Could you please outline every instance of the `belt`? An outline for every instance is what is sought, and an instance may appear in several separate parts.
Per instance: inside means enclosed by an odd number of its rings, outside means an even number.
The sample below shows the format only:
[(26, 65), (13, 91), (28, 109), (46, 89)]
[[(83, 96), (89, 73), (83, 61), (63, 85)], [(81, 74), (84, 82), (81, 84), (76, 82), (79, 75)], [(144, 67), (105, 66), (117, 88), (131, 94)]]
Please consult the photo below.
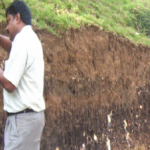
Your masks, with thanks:
[(24, 110), (19, 112), (13, 113), (8, 113), (7, 111), (7, 114), (8, 116), (15, 115), (22, 113), (35, 112), (34, 110), (28, 108)]

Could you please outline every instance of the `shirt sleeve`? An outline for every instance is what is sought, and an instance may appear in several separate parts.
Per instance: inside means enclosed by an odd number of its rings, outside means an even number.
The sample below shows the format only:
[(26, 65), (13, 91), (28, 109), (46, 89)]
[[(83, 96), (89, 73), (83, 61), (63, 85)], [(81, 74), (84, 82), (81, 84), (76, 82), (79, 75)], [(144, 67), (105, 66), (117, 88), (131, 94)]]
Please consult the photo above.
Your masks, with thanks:
[(18, 87), (18, 85), (25, 71), (27, 59), (27, 51), (25, 47), (24, 48), (20, 47), (21, 48), (17, 47), (16, 46), (16, 50), (15, 48), (13, 53), (13, 48), (11, 54), (9, 58), (5, 63), (5, 66), (4, 77), (8, 80), (16, 87)]

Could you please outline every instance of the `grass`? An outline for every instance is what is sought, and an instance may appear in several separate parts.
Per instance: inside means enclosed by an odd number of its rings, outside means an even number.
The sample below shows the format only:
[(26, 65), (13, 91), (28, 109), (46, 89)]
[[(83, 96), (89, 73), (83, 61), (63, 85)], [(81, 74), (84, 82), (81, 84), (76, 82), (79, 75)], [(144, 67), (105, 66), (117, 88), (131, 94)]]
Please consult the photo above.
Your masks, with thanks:
[[(33, 21), (32, 19), (32, 23), (40, 28), (44, 28), (53, 33), (58, 35), (63, 32), (71, 28), (79, 28), (85, 25), (93, 25), (97, 26), (101, 28), (105, 31), (110, 31), (120, 35), (124, 36), (129, 39), (136, 44), (138, 43), (150, 46), (150, 31), (149, 27), (150, 23), (150, 18), (148, 14), (150, 14), (150, 4), (149, 0), (91, 0), (25, 0), (32, 12)], [(0, 22), (5, 20), (5, 13), (4, 8), (7, 7), (12, 0), (0, 0)]]

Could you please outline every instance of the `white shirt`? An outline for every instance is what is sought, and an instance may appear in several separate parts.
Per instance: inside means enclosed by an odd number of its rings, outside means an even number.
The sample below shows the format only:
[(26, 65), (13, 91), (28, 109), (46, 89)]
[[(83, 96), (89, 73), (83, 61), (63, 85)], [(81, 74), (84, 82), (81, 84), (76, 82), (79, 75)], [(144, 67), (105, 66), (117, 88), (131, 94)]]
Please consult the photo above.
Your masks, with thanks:
[(5, 63), (4, 77), (12, 83), (16, 88), (12, 93), (7, 92), (4, 88), (3, 94), (4, 96), (4, 110), (8, 112), (13, 113), (21, 111), (27, 108), (33, 109), (33, 110), (37, 112), (41, 111), (45, 109), (45, 102), (43, 97), (44, 75), (44, 67), (43, 52), (41, 44), (37, 36), (32, 29), (30, 25), (28, 25), (23, 27), (21, 31), (16, 35), (14, 41), (12, 42), (12, 46), (9, 58)]

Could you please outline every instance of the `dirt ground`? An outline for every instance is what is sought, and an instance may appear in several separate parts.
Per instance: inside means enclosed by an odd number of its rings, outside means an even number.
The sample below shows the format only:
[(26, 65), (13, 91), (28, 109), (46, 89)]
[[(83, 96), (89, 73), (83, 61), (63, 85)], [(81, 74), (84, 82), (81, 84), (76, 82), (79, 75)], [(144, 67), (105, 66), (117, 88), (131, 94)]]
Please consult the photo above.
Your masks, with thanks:
[[(33, 29), (38, 35), (42, 43), (44, 51), (45, 69), (45, 78), (44, 95), (46, 103), (46, 123), (43, 134), (41, 146), (41, 150), (108, 150), (109, 145), (112, 150), (146, 150), (150, 149), (150, 142), (149, 138), (150, 130), (150, 69), (150, 48), (146, 46), (133, 44), (128, 39), (114, 34), (105, 32), (96, 27), (89, 26), (75, 30), (71, 29), (64, 33), (59, 37), (53, 35), (44, 30)], [(0, 144), (2, 150), (3, 144), (3, 136), (6, 114), (2, 109), (3, 104), (2, 99), (2, 87), (0, 93), (1, 104), (0, 115)], [(0, 50), (0, 65), (2, 66), (8, 55), (1, 47)], [(6, 24), (2, 23), (0, 25), (0, 33), (6, 34), (4, 28)]]

